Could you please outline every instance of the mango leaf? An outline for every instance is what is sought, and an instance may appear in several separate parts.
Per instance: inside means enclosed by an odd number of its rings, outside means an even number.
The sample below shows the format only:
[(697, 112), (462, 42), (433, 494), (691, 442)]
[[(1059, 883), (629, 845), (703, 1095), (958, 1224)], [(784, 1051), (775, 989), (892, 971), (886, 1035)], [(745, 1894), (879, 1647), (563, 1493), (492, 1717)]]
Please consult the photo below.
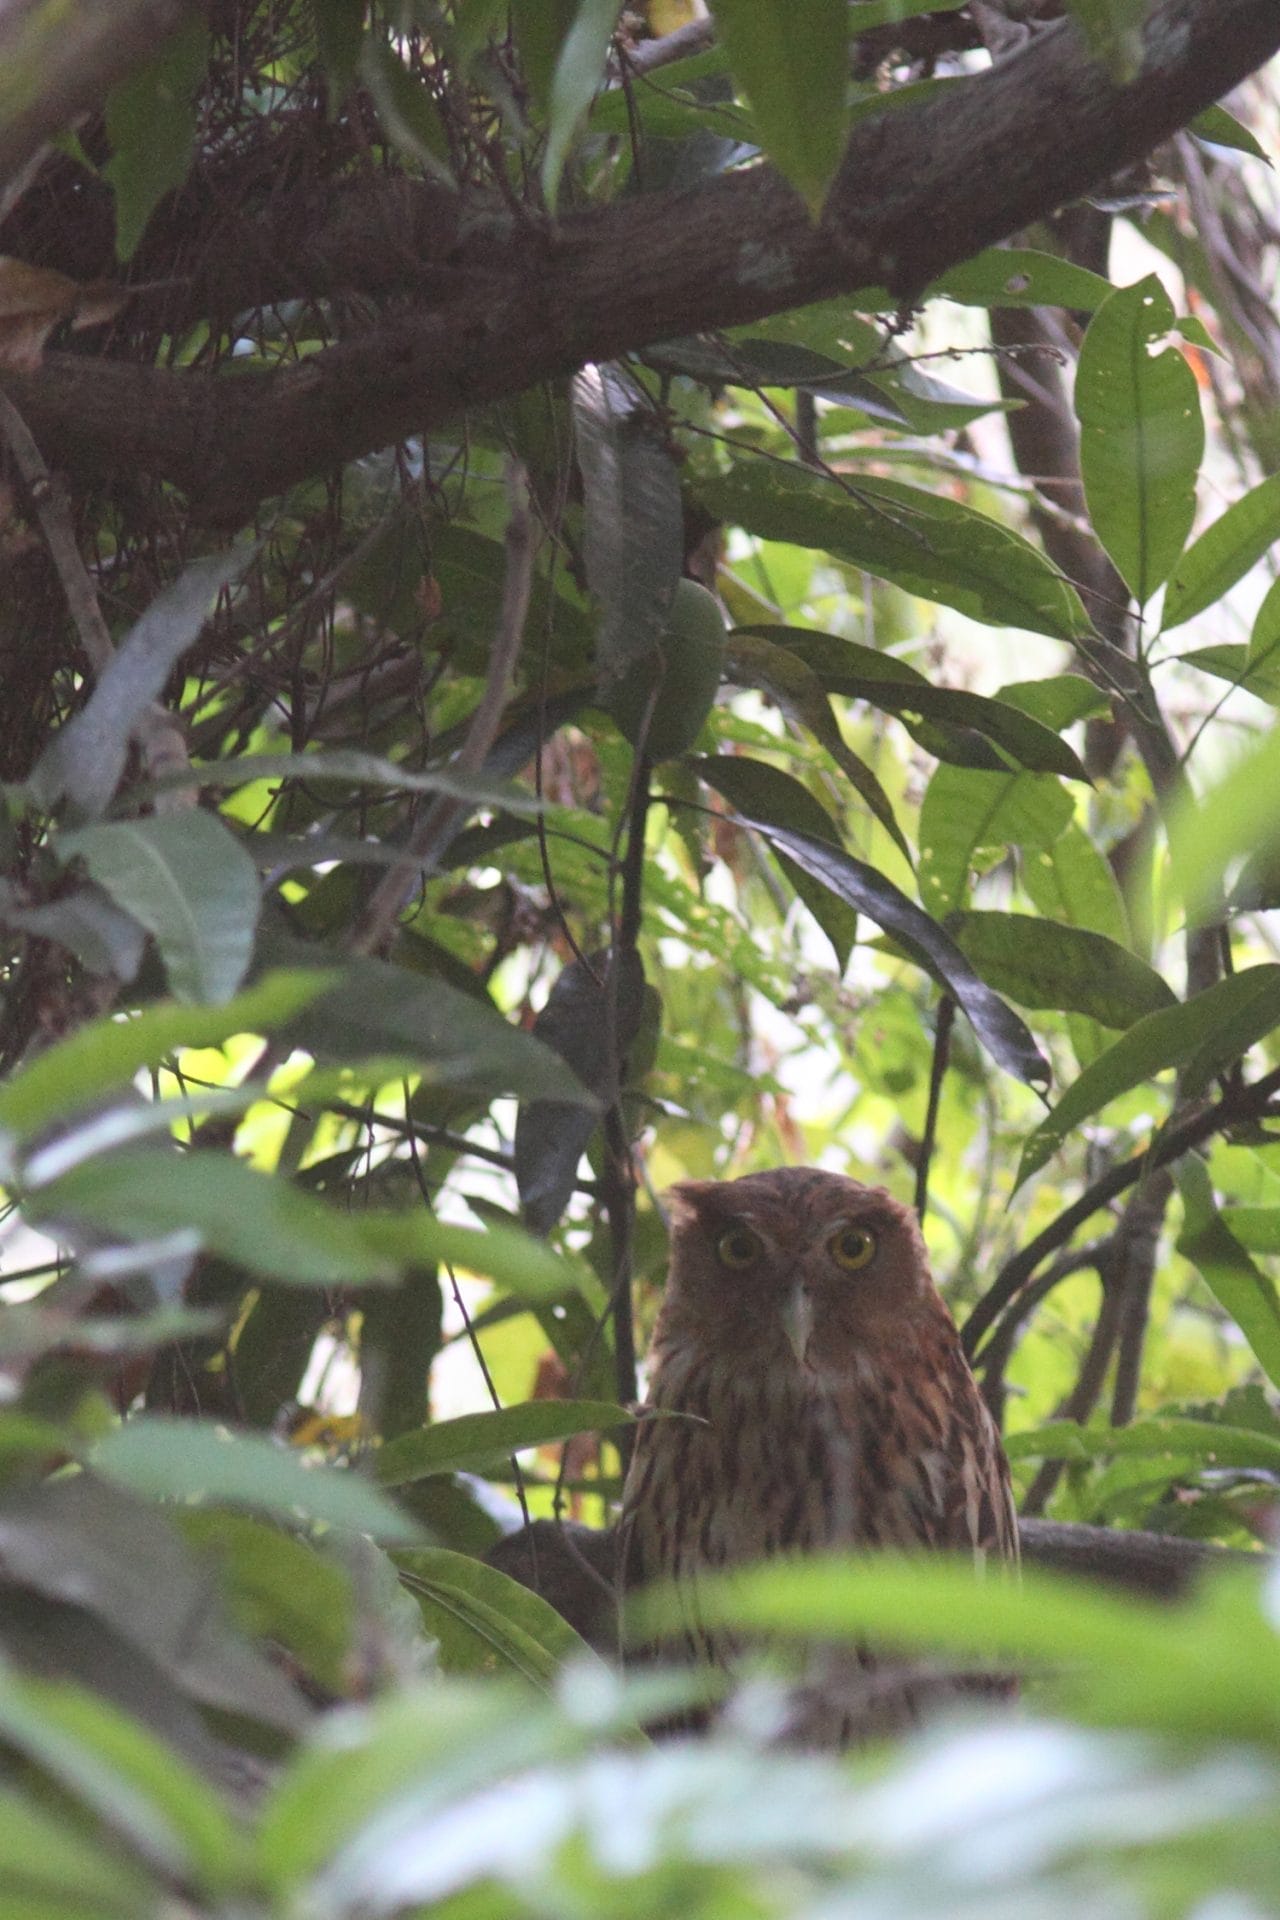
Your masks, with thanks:
[[(699, 1580), (699, 1622), (806, 1641), (884, 1640), (901, 1647), (936, 1647), (1000, 1662), (1034, 1663), (1061, 1677), (1052, 1682), (1094, 1718), (1130, 1727), (1149, 1726), (1205, 1739), (1209, 1732), (1250, 1739), (1280, 1739), (1280, 1645), (1260, 1598), (1258, 1576), (1242, 1568), (1219, 1576), (1197, 1601), (1179, 1608), (1087, 1588), (1080, 1580), (1025, 1567), (1020, 1582), (975, 1578), (971, 1569), (936, 1556), (863, 1556), (775, 1562)], [(679, 1596), (661, 1589), (632, 1603), (628, 1611), (638, 1638), (679, 1631)]]
[(1028, 853), (1021, 863), (1021, 881), (1038, 911), (1047, 918), (1101, 934), (1122, 945), (1129, 945), (1130, 930), (1123, 897), (1110, 865), (1083, 828), (1073, 819), (1047, 847)]
[(54, 942), (73, 954), (89, 972), (130, 984), (139, 972), (146, 945), (146, 933), (136, 920), (116, 907), (101, 889), (88, 882), (60, 895), (57, 899), (34, 906), (22, 904), (22, 897), (8, 881), (0, 880), (0, 920), (6, 927)]
[(1164, 583), (1180, 556), (1195, 513), (1195, 485), (1205, 441), (1196, 378), (1181, 353), (1166, 339), (1176, 328), (1175, 312), (1157, 276), (1114, 292), (1092, 318), (1081, 350), (1074, 400), (1081, 430), (1080, 457), (1087, 506), (1097, 536), (1140, 606)]
[(635, 1417), (624, 1408), (605, 1402), (540, 1400), (440, 1421), (382, 1446), (375, 1458), (376, 1477), (382, 1486), (396, 1486), (435, 1475), (462, 1472), (481, 1472), (505, 1462), (512, 1453), (568, 1439), (582, 1432), (606, 1432), (632, 1423)]
[(140, 1069), (157, 1069), (178, 1047), (216, 1047), (239, 1033), (269, 1034), (320, 994), (334, 980), (332, 972), (299, 969), (274, 971), (233, 999), (217, 1007), (197, 1007), (160, 1002), (127, 1020), (105, 1019), (83, 1027), (38, 1056), (0, 1089), (0, 1127), (24, 1140), (129, 1082)]
[(1226, 148), (1240, 151), (1271, 165), (1270, 157), (1252, 132), (1220, 104), (1215, 104), (1197, 114), (1188, 124), (1188, 130), (1201, 140)]
[[(1038, 680), (1007, 683), (999, 689), (995, 698), (1001, 708), (1012, 706), (1054, 731), (1060, 731), (1082, 720), (1110, 713), (1110, 700), (1104, 691), (1078, 674), (1065, 673), (1045, 676)], [(1024, 758), (1022, 763), (1030, 768), (1032, 763)]]
[(1256, 1267), (1218, 1212), (1208, 1171), (1198, 1156), (1188, 1155), (1178, 1164), (1177, 1175), (1183, 1207), (1183, 1226), (1177, 1242), (1179, 1251), (1196, 1267), (1207, 1286), (1243, 1333), (1259, 1363), (1273, 1385), (1280, 1386), (1280, 1298), (1273, 1280)]
[(949, 935), (880, 873), (834, 846), (796, 830), (773, 825), (744, 816), (744, 822), (811, 875), (890, 934), (962, 1007), (979, 1039), (1004, 1070), (1033, 1085), (1047, 1084), (1052, 1071), (1024, 1023), (980, 980)]
[(592, 1658), (582, 1639), (548, 1602), (495, 1568), (471, 1557), (441, 1549), (421, 1549), (392, 1555), (402, 1580), (419, 1605), (426, 1628), (439, 1642), (441, 1663), (447, 1672), (493, 1672), (508, 1668), (547, 1690), (566, 1660)]
[(1180, 663), (1209, 673), (1249, 692), (1273, 706), (1280, 706), (1280, 650), (1273, 649), (1271, 657), (1260, 661), (1251, 658), (1251, 650), (1246, 645), (1225, 643), (1197, 649), (1177, 657)]
[(948, 271), (930, 286), (926, 297), (942, 296), (964, 304), (986, 307), (1056, 306), (1086, 312), (1095, 311), (1114, 289), (1105, 278), (1060, 257), (1029, 248), (993, 247)]
[(90, 1829), (74, 1807), (64, 1815), (26, 1795), (14, 1785), (0, 1791), (0, 1877), (10, 1889), (23, 1888), (21, 1904), (15, 1890), (9, 1897), (14, 1920), (122, 1920), (159, 1912), (165, 1895), (163, 1878), (152, 1878), (138, 1861), (131, 1861)]
[[(775, 826), (796, 828), (815, 838), (840, 845), (840, 831), (835, 821), (809, 789), (797, 779), (770, 764), (741, 755), (695, 757), (690, 764), (701, 779), (730, 801), (739, 812)], [(777, 855), (798, 895), (832, 943), (839, 971), (843, 973), (856, 938), (857, 914), (849, 905), (779, 851)]]
[(936, 770), (926, 791), (919, 822), (920, 858), (918, 876), (922, 901), (939, 918), (956, 909), (964, 898), (971, 866), (982, 852), (1009, 848), (1040, 849), (1051, 846), (1073, 818), (1074, 806), (1070, 796), (1052, 776), (1031, 773), (999, 774), (944, 765)]
[(137, 1855), (162, 1874), (218, 1890), (232, 1887), (244, 1871), (244, 1844), (214, 1791), (180, 1756), (114, 1705), (80, 1687), (22, 1676), (0, 1668), (0, 1736), (72, 1795), (80, 1807), (97, 1815)]
[(1251, 1430), (1221, 1425), (1217, 1422), (1175, 1417), (1151, 1417), (1123, 1427), (1082, 1426), (1070, 1421), (1051, 1422), (1042, 1427), (1005, 1437), (1005, 1449), (1010, 1460), (1037, 1459), (1084, 1461), (1129, 1455), (1158, 1458), (1191, 1458), (1204, 1468), (1224, 1467), (1265, 1468), (1280, 1472), (1280, 1438)]
[(645, 1007), (645, 978), (639, 954), (630, 948), (619, 955), (595, 954), (589, 963), (576, 959), (563, 968), (534, 1024), (533, 1037), (551, 1056), (563, 1060), (595, 1098), (592, 1105), (543, 1099), (522, 1101), (517, 1117), (514, 1147), (516, 1177), (524, 1221), (535, 1233), (547, 1234), (560, 1218), (571, 1197), (582, 1155), (597, 1127), (600, 1107), (617, 1099), (627, 1055), (638, 1034)]
[(114, 191), (116, 214), (116, 255), (121, 262), (131, 259), (153, 210), (165, 193), (181, 185), (191, 164), (197, 129), (194, 96), (203, 79), (208, 61), (209, 31), (206, 21), (197, 18), (184, 22), (161, 46), (152, 59), (116, 85), (106, 103), (106, 129), (113, 153), (102, 172)]
[(127, 1420), (102, 1438), (91, 1451), (90, 1464), (98, 1475), (142, 1497), (227, 1504), (364, 1532), (387, 1542), (412, 1542), (419, 1532), (412, 1520), (356, 1471), (323, 1465), (309, 1466), (298, 1453), (260, 1434), (227, 1432), (208, 1422), (149, 1414)]
[(1217, 602), (1280, 540), (1280, 474), (1273, 474), (1256, 485), (1222, 513), (1177, 560), (1165, 598), (1161, 631), (1170, 631)]
[(549, 210), (555, 210), (560, 183), (575, 135), (604, 79), (606, 60), (618, 17), (617, 0), (579, 0), (573, 19), (558, 49), (549, 89), (548, 136), (541, 169), (541, 185)]
[(1183, 1090), (1189, 1095), (1201, 1090), (1214, 1073), (1234, 1061), (1246, 1048), (1280, 1024), (1280, 965), (1252, 967), (1225, 979), (1189, 1001), (1146, 1015), (1085, 1070), (1024, 1144), (1015, 1190), (1056, 1152), (1070, 1132), (1122, 1094), (1169, 1068), (1183, 1068)]
[(726, 51), (730, 68), (748, 99), (762, 150), (805, 199), (811, 214), (816, 218), (842, 157), (847, 126), (846, 99), (848, 68), (849, 10), (845, 0), (809, 0), (801, 20), (787, 0), (716, 0), (714, 11), (717, 34)]
[[(478, 998), (438, 977), (414, 973), (407, 968), (365, 958), (350, 962), (324, 994), (307, 1005), (282, 1031), (282, 1043), (308, 1051), (319, 1060), (352, 1062), (394, 1057), (414, 1060), (425, 1084), (472, 1089), (478, 1093), (549, 1099), (597, 1110), (596, 1097), (552, 1049), (506, 1020), (485, 996)], [(300, 944), (292, 951), (304, 956), (309, 950)]]
[(543, 811), (542, 803), (528, 790), (484, 776), (467, 776), (448, 766), (417, 770), (405, 767), (382, 756), (350, 748), (320, 748), (297, 754), (247, 754), (199, 766), (182, 783), (196, 782), (205, 787), (232, 788), (259, 780), (298, 779), (314, 784), (332, 781), (338, 784), (452, 797), (476, 808), (495, 808), (512, 815), (533, 817)]
[(796, 680), (795, 669), (776, 658), (784, 653), (801, 662), (816, 683), (806, 697), (805, 706), (812, 707), (814, 692), (820, 696), (823, 682), (831, 690), (897, 716), (915, 730), (921, 718), (982, 734), (1029, 771), (1051, 772), (1082, 780), (1089, 779), (1079, 758), (1051, 727), (1019, 707), (962, 690), (935, 687), (907, 664), (858, 643), (804, 629), (759, 625), (734, 629), (725, 673), (742, 684), (762, 686), (783, 704), (787, 675), (797, 682), (795, 713), (826, 746), (830, 744), (799, 706), (800, 692), (810, 684)]
[(1170, 884), (1192, 916), (1214, 908), (1223, 875), (1236, 857), (1247, 853), (1254, 861), (1265, 861), (1280, 835), (1280, 728), (1274, 728), (1242, 755), (1201, 801), (1183, 800), (1175, 807), (1169, 824)]
[(175, 582), (160, 593), (120, 643), (81, 712), (55, 735), (32, 772), (29, 787), (38, 805), (50, 809), (64, 794), (81, 815), (96, 819), (112, 800), (123, 772), (135, 723), (161, 691), (180, 656), (196, 641), (221, 591), (244, 571), (257, 549), (244, 545), (194, 561)]
[(262, 1277), (312, 1287), (393, 1283), (397, 1264), (368, 1240), (357, 1216), (343, 1214), (281, 1179), (262, 1174), (232, 1156), (199, 1151), (182, 1153), (157, 1147), (133, 1149), (85, 1161), (27, 1198), (27, 1217), (51, 1223), (85, 1224), (126, 1239), (152, 1240), (184, 1230), (199, 1236), (200, 1245)]
[[(888, 796), (871, 768), (848, 748), (829, 700), (815, 672), (800, 658), (770, 636), (746, 634), (739, 628), (731, 638), (725, 665), (725, 677), (737, 685), (754, 687), (766, 693), (793, 722), (806, 728), (833, 758), (909, 862), (910, 848), (897, 822)], [(787, 628), (773, 629), (773, 636), (786, 635)]]
[(253, 862), (220, 819), (200, 811), (185, 811), (126, 821), (107, 822), (59, 835), (54, 847), (61, 858), (81, 860), (94, 881), (155, 937), (173, 993), (187, 1001), (220, 1003), (229, 1000), (241, 984), (252, 957), (259, 907), (258, 877)]
[(583, 479), (585, 516), (584, 557), (588, 582), (604, 611), (597, 644), (597, 673), (605, 690), (623, 678), (628, 668), (652, 652), (665, 629), (683, 564), (683, 521), (678, 474), (658, 421), (640, 388), (628, 373), (613, 365), (588, 366), (575, 377), (572, 390), (577, 456)]
[(714, 516), (764, 538), (827, 551), (928, 600), (942, 602), (985, 624), (1020, 627), (1066, 639), (1087, 635), (1091, 628), (1076, 592), (1033, 546), (992, 519), (942, 496), (893, 481), (860, 477), (843, 489), (802, 467), (742, 464), (732, 473), (700, 484), (701, 501)]
[(225, 1508), (186, 1507), (173, 1516), (185, 1540), (217, 1568), (219, 1584), (231, 1617), (244, 1632), (256, 1640), (268, 1639), (287, 1649), (319, 1684), (337, 1695), (346, 1692), (351, 1680), (347, 1665), (355, 1624), (354, 1588), (348, 1569), (280, 1525)]
[(970, 911), (953, 915), (947, 925), (963, 952), (991, 987), (1022, 1006), (1080, 1013), (1112, 1028), (1127, 1028), (1146, 1015), (1177, 1003), (1174, 994), (1162, 977), (1122, 946), (1104, 936), (1047, 919), (1015, 913)]

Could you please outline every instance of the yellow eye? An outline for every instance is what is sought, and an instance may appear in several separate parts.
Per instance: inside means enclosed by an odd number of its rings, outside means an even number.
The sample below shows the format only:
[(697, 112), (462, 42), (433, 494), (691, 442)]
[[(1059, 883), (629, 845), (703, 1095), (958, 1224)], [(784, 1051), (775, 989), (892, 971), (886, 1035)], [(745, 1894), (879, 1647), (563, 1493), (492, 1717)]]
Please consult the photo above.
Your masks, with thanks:
[(761, 1243), (756, 1235), (748, 1229), (739, 1226), (722, 1234), (716, 1244), (716, 1253), (722, 1265), (734, 1269), (743, 1269), (754, 1263), (761, 1250)]
[(846, 1271), (856, 1271), (868, 1265), (877, 1250), (876, 1236), (865, 1228), (845, 1227), (838, 1230), (828, 1242), (828, 1250), (837, 1265)]

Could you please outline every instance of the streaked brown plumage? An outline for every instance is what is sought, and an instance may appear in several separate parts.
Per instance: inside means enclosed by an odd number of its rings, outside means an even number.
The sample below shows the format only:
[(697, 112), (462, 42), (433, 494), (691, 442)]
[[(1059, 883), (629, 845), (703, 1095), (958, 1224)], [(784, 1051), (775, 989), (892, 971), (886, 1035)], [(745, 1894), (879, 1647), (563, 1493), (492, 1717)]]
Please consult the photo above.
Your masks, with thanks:
[[(641, 1422), (623, 1497), (620, 1574), (623, 1590), (674, 1578), (685, 1592), (688, 1648), (695, 1657), (732, 1666), (736, 1649), (725, 1635), (711, 1636), (698, 1622), (695, 1587), (699, 1572), (782, 1553), (845, 1546), (947, 1549), (1016, 1562), (1017, 1526), (1001, 1440), (966, 1362), (951, 1315), (936, 1290), (915, 1216), (883, 1190), (814, 1169), (794, 1168), (753, 1175), (731, 1182), (687, 1182), (671, 1192), (673, 1236), (669, 1277), (649, 1356), (648, 1404), (698, 1417)], [(819, 1697), (806, 1712), (802, 1738), (833, 1745), (865, 1729), (843, 1699)]]

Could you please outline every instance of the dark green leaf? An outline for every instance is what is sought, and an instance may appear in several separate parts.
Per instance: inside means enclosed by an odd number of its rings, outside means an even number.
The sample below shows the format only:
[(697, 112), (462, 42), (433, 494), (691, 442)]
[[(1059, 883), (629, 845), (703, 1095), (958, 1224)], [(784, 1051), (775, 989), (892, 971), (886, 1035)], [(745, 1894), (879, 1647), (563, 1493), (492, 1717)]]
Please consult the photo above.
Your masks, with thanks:
[(1081, 352), (1074, 401), (1081, 428), (1081, 468), (1089, 514), (1099, 539), (1138, 603), (1144, 606), (1178, 563), (1195, 511), (1195, 485), (1205, 441), (1195, 375), (1168, 335), (1177, 328), (1175, 312), (1157, 276), (1114, 292), (1092, 318)]
[(1253, 1467), (1280, 1470), (1280, 1438), (1247, 1429), (1234, 1428), (1209, 1421), (1172, 1417), (1146, 1418), (1126, 1427), (1094, 1426), (1084, 1427), (1069, 1421), (1052, 1422), (1040, 1428), (1005, 1437), (1006, 1451), (1010, 1459), (1098, 1460), (1115, 1455), (1192, 1458), (1204, 1467)]
[(1273, 1280), (1256, 1267), (1217, 1211), (1209, 1175), (1201, 1159), (1188, 1155), (1178, 1164), (1177, 1175), (1183, 1206), (1183, 1228), (1178, 1240), (1178, 1250), (1197, 1268), (1211, 1292), (1239, 1327), (1271, 1383), (1280, 1387), (1280, 1298)]
[(1022, 1006), (1076, 1012), (1114, 1028), (1127, 1028), (1145, 1015), (1175, 1004), (1175, 996), (1162, 977), (1126, 949), (1105, 936), (1046, 919), (1004, 912), (963, 912), (952, 917), (947, 926), (974, 967), (994, 989)]
[(37, 1057), (0, 1089), (0, 1126), (25, 1140), (82, 1108), (92, 1107), (103, 1094), (127, 1084), (140, 1069), (157, 1069), (178, 1047), (216, 1047), (239, 1033), (269, 1034), (319, 995), (334, 978), (332, 971), (298, 969), (273, 971), (237, 997), (214, 1009), (161, 1002), (126, 1021), (107, 1018), (81, 1028)]
[(762, 149), (782, 174), (798, 189), (816, 218), (841, 159), (845, 142), (849, 22), (846, 0), (808, 0), (802, 21), (787, 0), (716, 0), (715, 23), (732, 71), (749, 102)]
[(209, 50), (209, 28), (202, 18), (191, 18), (176, 30), (151, 60), (118, 84), (107, 99), (106, 126), (113, 154), (102, 172), (114, 190), (116, 209), (116, 254), (120, 261), (131, 259), (154, 208), (167, 191), (183, 184), (191, 162), (197, 128), (193, 97), (205, 74)]
[(918, 876), (922, 901), (939, 918), (961, 905), (975, 859), (984, 852), (1006, 853), (1010, 846), (1035, 849), (1049, 848), (1072, 820), (1074, 809), (1070, 795), (1049, 774), (999, 774), (945, 765), (936, 770), (925, 793), (919, 824), (920, 857)]
[(63, 858), (80, 860), (105, 892), (155, 936), (173, 993), (182, 1000), (217, 1004), (231, 999), (243, 979), (252, 955), (259, 908), (258, 876), (252, 861), (219, 818), (200, 811), (183, 811), (133, 820), (101, 823), (57, 838), (57, 851)]
[(1107, 1103), (1166, 1069), (1183, 1068), (1182, 1088), (1189, 1096), (1203, 1089), (1212, 1075), (1236, 1059), (1248, 1046), (1280, 1024), (1280, 965), (1263, 965), (1232, 975), (1187, 1002), (1145, 1016), (1086, 1069), (1024, 1144), (1016, 1185), (1045, 1164), (1072, 1130), (1101, 1110)]
[(422, 1549), (393, 1555), (404, 1582), (419, 1605), (425, 1625), (440, 1643), (441, 1662), (447, 1671), (491, 1673), (509, 1669), (540, 1686), (548, 1688), (565, 1660), (589, 1658), (585, 1644), (556, 1610), (541, 1597), (483, 1562), (442, 1549)]
[(385, 1486), (397, 1486), (434, 1475), (466, 1471), (480, 1473), (505, 1462), (511, 1453), (564, 1440), (582, 1432), (605, 1432), (630, 1423), (635, 1417), (622, 1407), (593, 1401), (541, 1400), (445, 1420), (403, 1436), (380, 1449), (375, 1462), (378, 1481)]
[[(693, 759), (692, 765), (699, 777), (730, 801), (739, 812), (771, 825), (797, 829), (812, 837), (839, 846), (841, 837), (836, 822), (809, 789), (792, 776), (768, 763), (737, 754)], [(853, 908), (784, 855), (779, 855), (797, 893), (832, 943), (840, 973), (844, 971), (856, 937), (857, 915)]]
[(768, 634), (736, 630), (731, 640), (726, 661), (726, 678), (741, 686), (752, 686), (766, 693), (793, 722), (806, 728), (830, 754), (909, 862), (910, 848), (896, 820), (890, 800), (872, 769), (848, 748), (828, 698), (815, 672), (797, 655), (778, 642), (791, 631), (779, 627)]
[(978, 977), (948, 934), (881, 874), (828, 843), (795, 830), (776, 826), (744, 816), (746, 823), (840, 897), (885, 930), (956, 1000), (971, 1022), (980, 1041), (1004, 1070), (1033, 1085), (1043, 1085), (1050, 1077), (1050, 1068), (1025, 1025)]
[(143, 1497), (228, 1504), (368, 1533), (380, 1540), (406, 1542), (414, 1539), (418, 1531), (408, 1517), (356, 1471), (306, 1463), (301, 1456), (267, 1437), (249, 1433), (229, 1434), (211, 1423), (149, 1415), (130, 1419), (103, 1437), (92, 1450), (91, 1464), (99, 1475)]
[(1280, 474), (1272, 474), (1235, 501), (1182, 554), (1172, 572), (1164, 603), (1162, 629), (1168, 632), (1217, 602), (1280, 540)]
[(986, 250), (946, 273), (928, 289), (928, 297), (939, 295), (964, 303), (985, 307), (1055, 306), (1091, 313), (1113, 292), (1109, 280), (1060, 257), (1031, 249), (997, 247)]
[(1198, 113), (1188, 124), (1188, 130), (1198, 138), (1218, 146), (1243, 152), (1270, 165), (1270, 158), (1253, 133), (1220, 104), (1215, 104)]
[(174, 583), (160, 593), (120, 643), (81, 712), (54, 736), (31, 776), (30, 787), (40, 806), (50, 809), (64, 793), (81, 815), (95, 818), (103, 812), (116, 792), (125, 764), (135, 724), (161, 690), (181, 655), (196, 641), (221, 591), (244, 571), (256, 549), (243, 545), (194, 561)]
[[(565, 1062), (602, 1105), (616, 1099), (627, 1054), (637, 1035), (644, 1006), (645, 977), (638, 953), (629, 949), (616, 960), (598, 953), (588, 963), (577, 959), (562, 969), (535, 1024), (534, 1035), (545, 1048)], [(598, 1108), (541, 1099), (521, 1102), (515, 1134), (515, 1171), (524, 1219), (533, 1231), (544, 1235), (556, 1224), (572, 1196), (580, 1160), (598, 1124)]]
[(860, 477), (843, 487), (800, 467), (742, 464), (734, 472), (703, 484), (699, 492), (710, 513), (764, 538), (827, 551), (926, 599), (942, 602), (986, 624), (1017, 626), (1067, 639), (1088, 634), (1090, 626), (1076, 592), (1030, 544), (1001, 524), (944, 496), (889, 480)]
[(541, 183), (548, 207), (554, 212), (562, 175), (575, 135), (603, 81), (608, 50), (617, 24), (618, 8), (616, 0), (578, 0), (573, 20), (559, 45), (550, 82), (547, 142), (543, 157)]

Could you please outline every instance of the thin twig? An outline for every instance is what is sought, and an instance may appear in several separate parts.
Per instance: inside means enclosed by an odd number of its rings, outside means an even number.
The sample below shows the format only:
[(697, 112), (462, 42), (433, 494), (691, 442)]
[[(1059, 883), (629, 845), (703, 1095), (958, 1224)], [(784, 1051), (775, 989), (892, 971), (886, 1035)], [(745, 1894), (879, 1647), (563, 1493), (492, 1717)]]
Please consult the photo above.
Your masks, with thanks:
[(950, 1040), (956, 1009), (956, 1002), (950, 994), (944, 993), (940, 1000), (937, 1013), (924, 1132), (916, 1171), (915, 1208), (922, 1224), (927, 1210), (929, 1177), (935, 1144), (941, 1093), (949, 1056)]
[(995, 1282), (971, 1312), (962, 1333), (965, 1350), (972, 1358), (979, 1342), (1005, 1307), (1021, 1292), (1043, 1260), (1063, 1245), (1086, 1220), (1156, 1167), (1167, 1166), (1223, 1128), (1261, 1116), (1280, 1090), (1280, 1067), (1247, 1087), (1231, 1087), (1217, 1103), (1165, 1132), (1154, 1146), (1111, 1168), (1003, 1266)]
[[(510, 459), (507, 468), (509, 514), (505, 540), (506, 561), (502, 604), (484, 691), (468, 725), (468, 733), (450, 770), (470, 777), (480, 772), (496, 739), (509, 694), (524, 631), (533, 579), (534, 541), (527, 473), (520, 461)], [(358, 955), (378, 951), (385, 944), (401, 911), (451, 840), (458, 818), (469, 804), (464, 800), (441, 794), (411, 834), (401, 857), (381, 879), (348, 939), (348, 951)]]

